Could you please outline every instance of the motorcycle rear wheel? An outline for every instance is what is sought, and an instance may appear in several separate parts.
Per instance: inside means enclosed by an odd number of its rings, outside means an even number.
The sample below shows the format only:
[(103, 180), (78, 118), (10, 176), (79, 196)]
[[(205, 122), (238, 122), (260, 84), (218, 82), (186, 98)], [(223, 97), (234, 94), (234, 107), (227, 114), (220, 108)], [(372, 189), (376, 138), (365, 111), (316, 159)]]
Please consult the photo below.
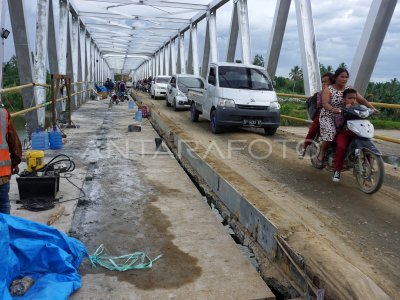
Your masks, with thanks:
[(314, 168), (321, 169), (321, 165), (318, 163), (316, 159), (320, 153), (319, 134), (317, 134), (313, 141), (309, 146), (310, 161)]
[(361, 169), (356, 164), (354, 174), (359, 185), (361, 191), (368, 194), (372, 194), (378, 191), (381, 187), (383, 183), (384, 177), (384, 163), (382, 157), (366, 149), (363, 148), (361, 158), (360, 156), (362, 166)]

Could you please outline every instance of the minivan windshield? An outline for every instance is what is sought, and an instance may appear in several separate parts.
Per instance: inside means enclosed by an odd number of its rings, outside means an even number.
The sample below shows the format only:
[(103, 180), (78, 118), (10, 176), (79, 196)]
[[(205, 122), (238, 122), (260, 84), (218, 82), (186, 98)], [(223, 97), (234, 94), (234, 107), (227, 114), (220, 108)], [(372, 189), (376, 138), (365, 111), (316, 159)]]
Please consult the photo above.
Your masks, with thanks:
[(170, 78), (171, 77), (157, 77), (155, 81), (157, 83), (163, 83), (167, 84), (169, 82)]
[(187, 93), (188, 92), (188, 88), (204, 88), (204, 84), (202, 80), (198, 78), (188, 77), (180, 77), (178, 80), (178, 84), (179, 90), (183, 92), (183, 93)]
[(236, 89), (266, 90), (272, 91), (273, 89), (272, 83), (267, 74), (264, 70), (254, 68), (233, 66), (220, 66), (218, 69), (219, 86), (222, 87)]

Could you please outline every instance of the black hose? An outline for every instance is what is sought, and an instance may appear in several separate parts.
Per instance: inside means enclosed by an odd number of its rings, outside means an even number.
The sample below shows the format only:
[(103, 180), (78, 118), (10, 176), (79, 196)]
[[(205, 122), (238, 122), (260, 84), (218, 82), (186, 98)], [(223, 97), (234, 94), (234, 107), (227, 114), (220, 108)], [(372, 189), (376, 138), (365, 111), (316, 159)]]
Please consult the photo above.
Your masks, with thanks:
[[(73, 160), (68, 156), (64, 154), (59, 154), (53, 158), (46, 164), (41, 168), (30, 173), (29, 172), (21, 173), (20, 176), (21, 177), (36, 176), (37, 171), (38, 172), (42, 172), (46, 173), (48, 169), (53, 170), (54, 170), (54, 166), (63, 162), (69, 162), (69, 166), (67, 168), (63, 169), (60, 170), (59, 173), (65, 173), (72, 172), (75, 168), (75, 164)], [(60, 159), (56, 161), (54, 160), (61, 157), (65, 157), (62, 159)]]

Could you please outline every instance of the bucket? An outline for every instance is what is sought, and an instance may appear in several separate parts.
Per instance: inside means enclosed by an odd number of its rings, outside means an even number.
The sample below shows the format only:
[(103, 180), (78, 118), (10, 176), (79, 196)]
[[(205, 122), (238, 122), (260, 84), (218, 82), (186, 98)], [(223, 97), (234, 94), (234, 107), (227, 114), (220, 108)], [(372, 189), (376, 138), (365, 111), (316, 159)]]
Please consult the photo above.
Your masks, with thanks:
[(49, 134), (49, 139), (50, 149), (62, 149), (62, 133), (56, 129), (58, 128), (54, 126), (53, 131), (52, 130)]
[(134, 107), (134, 102), (131, 98), (128, 103), (128, 109), (133, 109)]
[(142, 112), (141, 110), (137, 110), (135, 114), (135, 121), (138, 122), (142, 122)]
[(47, 131), (43, 131), (41, 128), (37, 128), (35, 132), (33, 134), (32, 132), (31, 141), (31, 145), (32, 150), (47, 150), (49, 147), (49, 137)]

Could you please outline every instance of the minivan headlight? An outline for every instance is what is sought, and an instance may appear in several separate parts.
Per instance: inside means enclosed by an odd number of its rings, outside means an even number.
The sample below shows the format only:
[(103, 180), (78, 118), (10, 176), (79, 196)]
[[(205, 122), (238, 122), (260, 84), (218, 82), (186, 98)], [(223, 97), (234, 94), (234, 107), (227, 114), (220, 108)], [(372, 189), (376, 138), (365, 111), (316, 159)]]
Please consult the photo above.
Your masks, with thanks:
[(219, 97), (218, 106), (227, 107), (235, 107), (235, 104), (234, 100), (225, 98), (220, 98)]
[(278, 101), (274, 101), (270, 103), (270, 108), (276, 109), (280, 109), (281, 106), (280, 105)]

